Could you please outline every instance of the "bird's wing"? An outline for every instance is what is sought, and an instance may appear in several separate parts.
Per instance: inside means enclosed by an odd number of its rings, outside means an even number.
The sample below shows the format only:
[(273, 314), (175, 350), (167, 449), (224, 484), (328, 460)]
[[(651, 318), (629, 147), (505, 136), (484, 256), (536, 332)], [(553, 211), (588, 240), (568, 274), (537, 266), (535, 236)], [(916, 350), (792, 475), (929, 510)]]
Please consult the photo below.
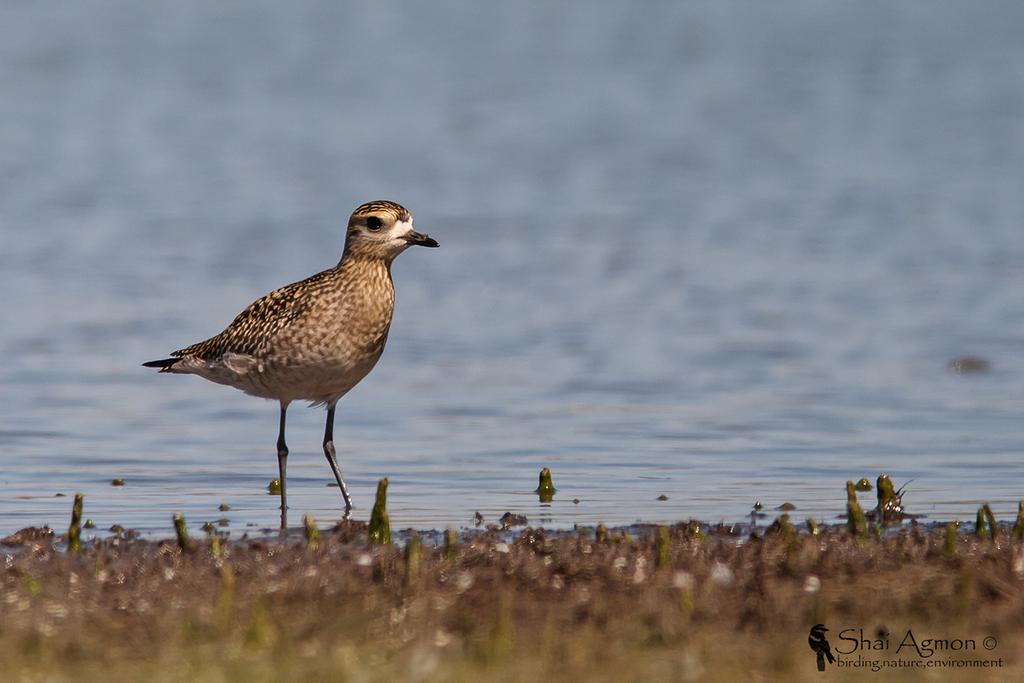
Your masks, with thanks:
[(323, 271), (304, 280), (287, 285), (271, 292), (253, 302), (244, 310), (218, 335), (173, 352), (171, 356), (178, 358), (193, 357), (207, 361), (222, 358), (227, 354), (256, 356), (269, 340), (297, 319), (301, 318), (308, 309), (310, 300), (309, 293), (323, 281), (331, 271)]

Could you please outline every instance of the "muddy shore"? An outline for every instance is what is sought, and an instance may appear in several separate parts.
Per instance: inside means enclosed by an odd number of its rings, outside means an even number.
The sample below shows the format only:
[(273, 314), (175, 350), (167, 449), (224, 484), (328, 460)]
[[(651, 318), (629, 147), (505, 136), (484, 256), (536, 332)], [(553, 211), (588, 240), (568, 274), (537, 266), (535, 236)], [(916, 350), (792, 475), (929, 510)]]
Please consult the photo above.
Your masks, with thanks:
[[(668, 527), (550, 532), (533, 528), (463, 532), (456, 548), (431, 535), (419, 545), (413, 532), (396, 533), (395, 545), (369, 546), (366, 524), (347, 522), (319, 531), (319, 538), (192, 539), (184, 552), (175, 541), (109, 539), (84, 541), (78, 553), (68, 553), (61, 537), (25, 532), (0, 549), (0, 670), (9, 681), (301, 681), (600, 680), (616, 681), (821, 680), (807, 636), (811, 625), (825, 623), (838, 664), (825, 663), (831, 676), (849, 679), (881, 675), (851, 664), (865, 659), (923, 661), (926, 665), (886, 665), (885, 680), (1015, 680), (1024, 674), (1024, 549), (1005, 529), (995, 540), (915, 526), (856, 540), (843, 527), (820, 529), (818, 534), (779, 525), (753, 534), (688, 522)], [(908, 629), (915, 641), (932, 640), (932, 653), (904, 644)]]

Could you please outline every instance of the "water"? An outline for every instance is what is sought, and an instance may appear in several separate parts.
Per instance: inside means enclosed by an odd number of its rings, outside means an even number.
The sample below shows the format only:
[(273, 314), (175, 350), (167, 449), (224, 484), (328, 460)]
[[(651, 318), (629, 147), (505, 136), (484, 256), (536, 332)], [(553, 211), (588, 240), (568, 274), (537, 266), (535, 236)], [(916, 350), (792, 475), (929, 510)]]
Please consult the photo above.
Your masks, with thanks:
[[(348, 5), (327, 0), (223, 4), (108, 1), (57, 4), (9, 2), (0, 7), (0, 290), (6, 294), (0, 321), (0, 532), (46, 523), (63, 528), (76, 490), (100, 530), (114, 523), (167, 535), (173, 510), (197, 526), (227, 502), (232, 533), (276, 525), (278, 512), (264, 487), (275, 474), (276, 405), (192, 377), (158, 376), (138, 364), (216, 333), (254, 297), (335, 263), (349, 211), (364, 200), (386, 197), (405, 203), (442, 249), (409, 251), (394, 265), (398, 302), (389, 346), (378, 368), (339, 405), (336, 438), (359, 518), (367, 518), (377, 478), (389, 476), (391, 518), (398, 527), (469, 526), (477, 509), (491, 522), (508, 509), (544, 525), (742, 519), (756, 499), (832, 522), (844, 510), (843, 482), (884, 471), (908, 486), (907, 508), (932, 519), (969, 518), (985, 500), (1005, 519), (1024, 492), (1024, 192), (1024, 6), (1014, 2), (783, 3), (507, 3), (494, 8), (458, 3)], [(290, 410), (289, 493), (294, 515), (337, 519), (341, 501), (320, 450), (323, 410)], [(531, 493), (540, 467), (551, 466), (560, 493), (548, 508)], [(949, 360), (966, 353), (989, 359), (991, 372), (967, 376), (947, 371)]]

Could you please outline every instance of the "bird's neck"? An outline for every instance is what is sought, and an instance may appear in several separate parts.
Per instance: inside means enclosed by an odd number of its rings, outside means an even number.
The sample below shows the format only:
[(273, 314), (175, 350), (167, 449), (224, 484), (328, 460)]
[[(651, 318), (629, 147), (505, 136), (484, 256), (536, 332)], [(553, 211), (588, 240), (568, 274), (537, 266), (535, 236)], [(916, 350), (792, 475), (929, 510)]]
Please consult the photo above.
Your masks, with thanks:
[(345, 268), (376, 269), (383, 268), (388, 271), (394, 258), (385, 258), (376, 253), (371, 253), (367, 250), (346, 247), (338, 264), (338, 268)]
[(386, 259), (379, 256), (359, 252), (346, 250), (336, 268), (340, 271), (354, 276), (366, 282), (383, 281), (390, 283), (391, 279), (390, 268), (392, 259)]
[(387, 336), (393, 311), (395, 296), (390, 271), (390, 261), (377, 257), (366, 257), (358, 255), (346, 254), (337, 267), (340, 276), (338, 280), (344, 290), (344, 296), (338, 298), (341, 313), (361, 321), (359, 328), (365, 336), (383, 348), (383, 341)]

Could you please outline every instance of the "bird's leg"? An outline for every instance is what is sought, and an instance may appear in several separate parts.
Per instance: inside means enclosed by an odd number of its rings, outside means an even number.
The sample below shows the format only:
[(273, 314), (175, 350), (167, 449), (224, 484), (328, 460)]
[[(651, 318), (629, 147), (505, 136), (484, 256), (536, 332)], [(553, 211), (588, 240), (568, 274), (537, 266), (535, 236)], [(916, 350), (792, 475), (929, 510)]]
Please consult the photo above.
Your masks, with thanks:
[(331, 467), (345, 502), (345, 513), (344, 518), (346, 519), (350, 516), (352, 505), (347, 486), (337, 463), (336, 452), (333, 440), (333, 429), (336, 404), (333, 402), (328, 404), (324, 439), (323, 447), (325, 455)]
[(280, 413), (279, 435), (277, 442), (277, 450), (279, 469), (280, 495), (281, 503), (281, 529), (287, 529), (287, 507), (286, 484), (286, 467), (287, 457), (289, 452), (285, 440), (286, 411), (288, 406), (287, 402), (281, 402)]

